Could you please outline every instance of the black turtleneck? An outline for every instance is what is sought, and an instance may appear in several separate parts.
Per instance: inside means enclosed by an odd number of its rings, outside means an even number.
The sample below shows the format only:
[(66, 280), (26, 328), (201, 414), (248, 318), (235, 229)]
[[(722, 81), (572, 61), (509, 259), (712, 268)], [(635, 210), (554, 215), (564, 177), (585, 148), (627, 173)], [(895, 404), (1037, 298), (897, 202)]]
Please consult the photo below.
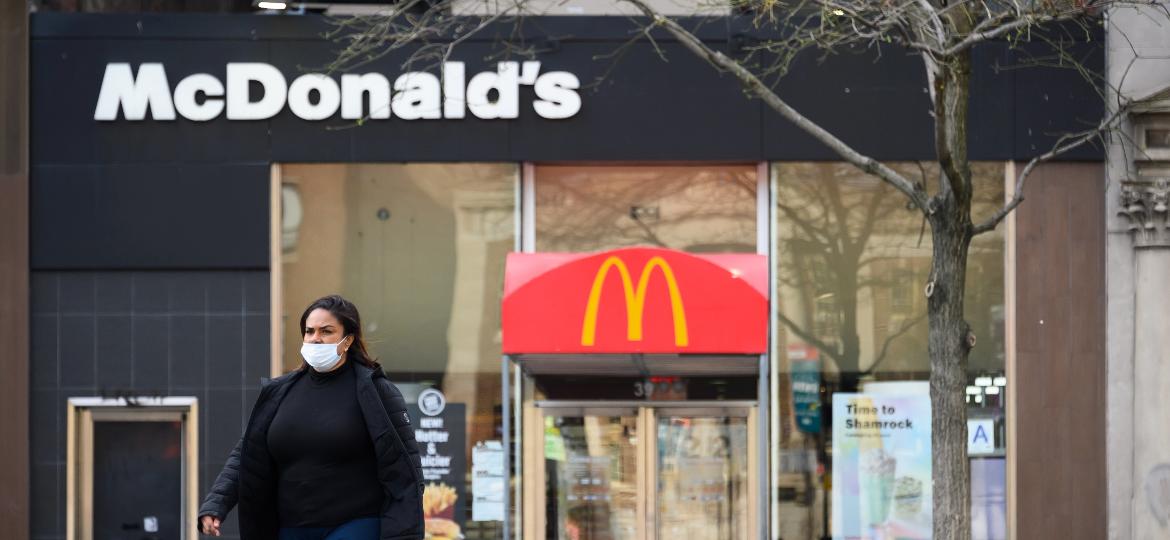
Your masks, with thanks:
[(277, 491), (279, 522), (281, 527), (332, 527), (354, 519), (380, 516), (383, 497), (381, 484), (378, 479), (374, 450), (356, 395), (355, 371), (348, 360), (342, 367), (328, 373), (319, 373), (311, 369), (294, 383), (282, 401), (267, 433), (268, 446), (278, 474)]

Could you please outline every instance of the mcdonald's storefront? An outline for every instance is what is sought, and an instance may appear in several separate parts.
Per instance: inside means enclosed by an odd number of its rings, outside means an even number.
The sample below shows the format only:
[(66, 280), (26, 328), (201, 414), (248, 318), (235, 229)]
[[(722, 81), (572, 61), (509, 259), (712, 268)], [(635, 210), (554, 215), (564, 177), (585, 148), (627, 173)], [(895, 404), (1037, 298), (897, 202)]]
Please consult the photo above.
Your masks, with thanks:
[[(767, 513), (766, 467), (768, 419), (767, 359), (768, 266), (765, 254), (695, 254), (659, 248), (627, 248), (586, 254), (516, 253), (508, 257), (503, 306), (504, 351), (517, 373), (517, 395), (521, 404), (520, 497), (526, 512), (520, 526), (529, 531), (577, 530), (586, 537), (669, 538), (694, 534), (731, 538), (767, 537), (761, 517)], [(717, 388), (739, 378), (738, 389)]]
[[(671, 41), (635, 43), (615, 62), (598, 61), (630, 40), (624, 17), (547, 17), (530, 30), (554, 45), (527, 62), (489, 61), (495, 42), (471, 39), (438, 71), (403, 69), (406, 51), (393, 51), (351, 75), (305, 75), (330, 59), (334, 46), (320, 37), (327, 23), (314, 17), (36, 14), (32, 17), (31, 316), (31, 525), (34, 538), (193, 538), (194, 505), (222, 467), (258, 394), (260, 380), (300, 367), (300, 310), (321, 295), (338, 292), (358, 304), (370, 349), (410, 402), (423, 455), (431, 538), (580, 540), (928, 538), (931, 517), (930, 416), (924, 296), (932, 246), (921, 221), (897, 193), (842, 162)], [(1013, 383), (1014, 236), (1001, 230), (973, 240), (967, 284), (967, 317), (979, 341), (970, 359), (968, 395), (974, 538), (1005, 538), (1008, 522), (1009, 435), (1020, 420), (1004, 407)], [(862, 149), (913, 178), (935, 176), (931, 133), (914, 58), (846, 56), (795, 65), (790, 99)], [(1094, 94), (1058, 77), (998, 76), (987, 62), (972, 107), (977, 212), (990, 212), (1004, 197), (1005, 181), (1042, 136), (1013, 128), (1030, 117), (1076, 119)], [(1101, 165), (1089, 153), (1067, 166), (1071, 177), (1091, 179)], [(704, 27), (702, 39), (731, 44), (731, 24)], [(234, 515), (223, 526), (226, 538), (237, 537)]]

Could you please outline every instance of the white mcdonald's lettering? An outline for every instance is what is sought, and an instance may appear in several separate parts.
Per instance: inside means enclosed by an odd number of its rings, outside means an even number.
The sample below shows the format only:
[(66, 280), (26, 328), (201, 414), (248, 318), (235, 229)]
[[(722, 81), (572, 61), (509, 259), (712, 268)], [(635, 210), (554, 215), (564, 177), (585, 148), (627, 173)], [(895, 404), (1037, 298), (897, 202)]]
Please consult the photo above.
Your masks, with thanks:
[[(345, 120), (386, 120), (392, 117), (403, 120), (463, 119), (468, 111), (479, 119), (518, 119), (520, 114), (520, 86), (532, 86), (535, 98), (531, 105), (538, 116), (547, 119), (566, 119), (580, 111), (579, 80), (575, 74), (563, 71), (541, 72), (541, 61), (497, 62), (496, 70), (477, 73), (469, 77), (462, 62), (445, 62), (442, 68), (443, 78), (427, 72), (405, 72), (392, 80), (381, 73), (345, 74), (338, 81), (328, 74), (306, 72), (289, 81), (274, 65), (254, 62), (232, 62), (225, 65), (226, 82), (209, 73), (196, 73), (179, 80), (173, 91), (162, 63), (141, 63), (135, 73), (128, 62), (107, 63), (94, 113), (94, 120), (115, 122), (120, 116), (129, 121), (185, 119), (200, 122), (213, 120), (226, 112), (226, 120), (263, 120), (274, 117), (287, 107), (295, 117), (311, 121), (327, 120), (338, 114)], [(259, 96), (252, 88), (262, 88)]]
[(591, 346), (595, 345), (597, 319), (602, 290), (610, 269), (616, 269), (621, 277), (627, 315), (627, 339), (632, 342), (643, 340), (643, 317), (647, 290), (650, 278), (656, 269), (660, 271), (667, 284), (671, 307), (675, 341), (676, 346), (685, 347), (689, 342), (687, 322), (680, 292), (672, 269), (663, 258), (656, 256), (650, 259), (644, 267), (635, 289), (627, 265), (616, 256), (609, 256), (599, 268), (590, 291), (583, 322), (581, 342), (583, 346)]

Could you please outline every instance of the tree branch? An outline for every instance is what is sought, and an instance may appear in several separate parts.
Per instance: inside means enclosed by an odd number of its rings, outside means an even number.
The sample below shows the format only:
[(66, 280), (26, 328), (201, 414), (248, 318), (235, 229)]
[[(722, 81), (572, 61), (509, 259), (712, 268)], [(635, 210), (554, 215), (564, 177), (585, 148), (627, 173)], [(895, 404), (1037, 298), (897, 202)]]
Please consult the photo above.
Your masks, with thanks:
[(985, 233), (995, 229), (997, 225), (1005, 219), (1007, 215), (1023, 202), (1025, 184), (1037, 165), (1050, 160), (1100, 137), (1104, 133), (1114, 131), (1130, 108), (1122, 106), (1093, 129), (1076, 134), (1070, 134), (1062, 136), (1051, 150), (1030, 160), (1017, 179), (1013, 195), (1009, 202), (999, 209), (991, 216), (973, 227), (972, 236)]
[(802, 328), (782, 313), (777, 312), (777, 316), (784, 325), (801, 339), (827, 354), (836, 362), (840, 364), (841, 358), (840, 352), (835, 347), (831, 347), (822, 340)]
[(635, 6), (658, 26), (664, 28), (697, 56), (708, 61), (716, 67), (731, 73), (754, 95), (758, 97), (788, 120), (842, 157), (846, 161), (888, 183), (903, 193), (921, 209), (925, 209), (926, 195), (917, 189), (914, 184), (889, 167), (868, 156), (861, 154), (846, 143), (797, 111), (763, 83), (756, 75), (734, 60), (711, 48), (692, 33), (673, 20), (658, 13), (642, 0), (623, 0)]
[(887, 357), (888, 349), (890, 345), (894, 340), (903, 335), (920, 322), (926, 318), (927, 314), (923, 312), (921, 315), (903, 325), (903, 327), (891, 335), (887, 336), (883, 343), (879, 354), (869, 368), (862, 372), (862, 376), (872, 374), (877, 368)]

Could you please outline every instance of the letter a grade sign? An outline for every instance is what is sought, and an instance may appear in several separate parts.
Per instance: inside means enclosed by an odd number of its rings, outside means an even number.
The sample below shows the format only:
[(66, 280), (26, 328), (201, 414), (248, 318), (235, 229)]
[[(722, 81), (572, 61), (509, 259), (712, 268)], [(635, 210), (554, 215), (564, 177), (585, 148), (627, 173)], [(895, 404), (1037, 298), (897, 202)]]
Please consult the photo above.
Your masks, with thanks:
[(568, 353), (762, 354), (766, 349), (768, 291), (766, 256), (746, 254), (696, 255), (678, 251), (649, 248), (634, 248), (588, 254), (544, 253), (534, 254), (513, 253), (508, 256), (502, 312), (503, 326), (503, 349), (506, 354)]

